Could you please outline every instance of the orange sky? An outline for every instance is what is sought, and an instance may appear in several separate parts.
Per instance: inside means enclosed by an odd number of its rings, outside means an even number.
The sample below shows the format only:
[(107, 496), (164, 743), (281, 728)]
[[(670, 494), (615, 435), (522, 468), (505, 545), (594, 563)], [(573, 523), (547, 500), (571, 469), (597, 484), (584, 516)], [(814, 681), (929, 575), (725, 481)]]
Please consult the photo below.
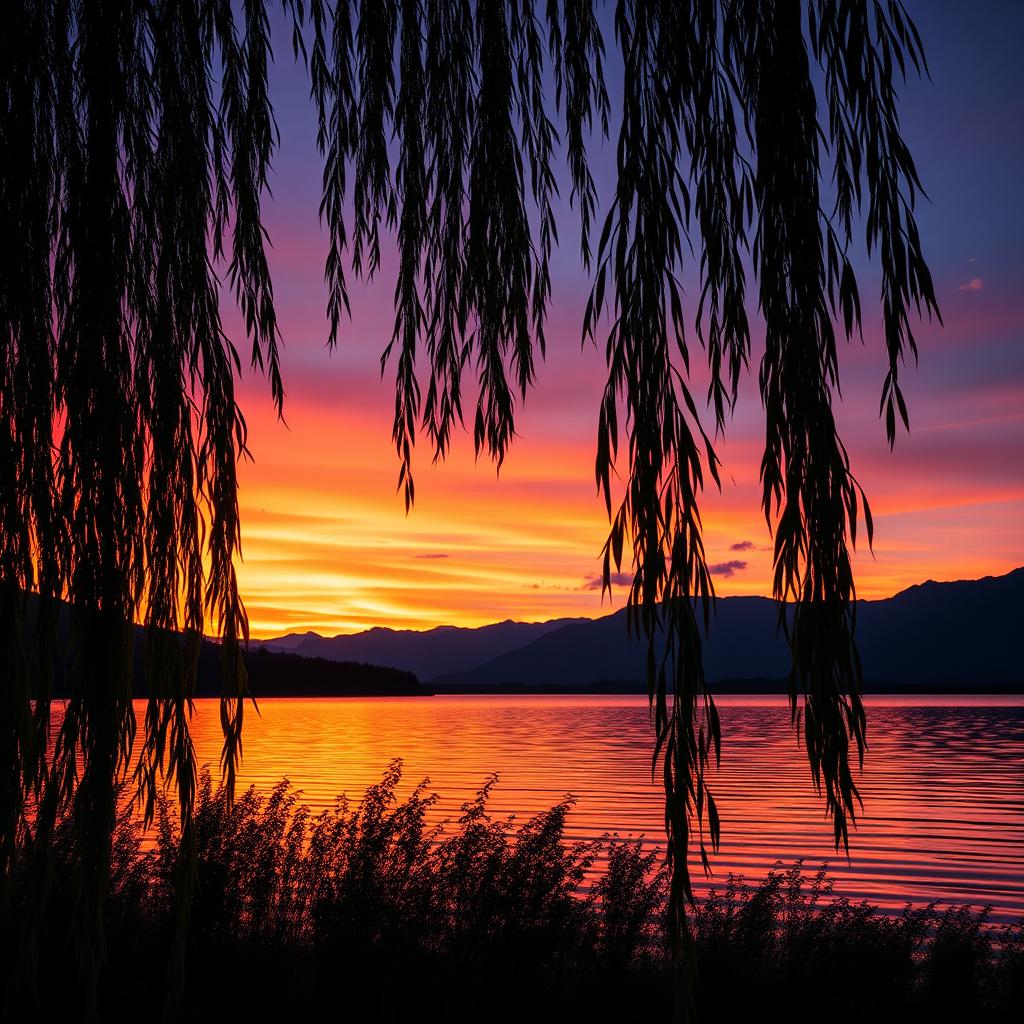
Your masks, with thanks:
[[(391, 382), (375, 380), (376, 345), (353, 334), (346, 352), (327, 357), (311, 339), (310, 366), (286, 364), (286, 425), (276, 420), (263, 387), (247, 386), (245, 401), (254, 461), (240, 472), (244, 554), (240, 578), (255, 637), (311, 628), (330, 635), (380, 625), (424, 629), (441, 623), (476, 625), (511, 617), (532, 620), (565, 615), (599, 616), (610, 609), (595, 582), (607, 520), (592, 477), (600, 360), (591, 350), (581, 354), (574, 336), (553, 339), (547, 365), (519, 420), (519, 437), (499, 476), (485, 459), (475, 463), (470, 436), (460, 435), (446, 464), (433, 467), (426, 447), (416, 454), (417, 501), (408, 517), (396, 488), (398, 465), (390, 440)], [(860, 549), (856, 562), (860, 596), (883, 597), (925, 578), (950, 579), (1005, 572), (1023, 563), (1020, 523), (1024, 520), (1024, 487), (1013, 439), (1024, 435), (1024, 416), (1017, 390), (961, 397), (954, 408), (911, 376), (908, 393), (915, 422), (890, 455), (874, 401), (845, 402), (840, 417), (857, 473), (870, 496), (876, 521), (875, 554)], [(722, 567), (715, 579), (720, 595), (770, 592), (770, 537), (759, 508), (760, 404), (749, 385), (726, 440), (721, 446), (723, 491), (707, 491), (703, 505), (708, 562)], [(994, 437), (1002, 439), (995, 457), (986, 450)], [(626, 590), (618, 587), (614, 607), (620, 606)]]
[[(590, 283), (578, 262), (574, 215), (561, 206), (562, 244), (553, 261), (548, 357), (517, 424), (519, 436), (498, 479), (490, 463), (474, 464), (471, 437), (459, 435), (447, 464), (434, 468), (422, 444), (416, 462), (416, 505), (408, 517), (396, 488), (398, 464), (391, 446), (392, 370), (381, 382), (378, 361), (392, 330), (393, 254), (385, 250), (381, 275), (371, 286), (352, 285), (353, 317), (335, 354), (325, 352), (324, 237), (316, 216), (321, 174), (307, 81), (284, 57), (273, 72), (282, 140), (266, 209), (278, 312), (284, 338), (285, 426), (274, 418), (266, 382), (247, 374), (240, 392), (255, 461), (241, 468), (243, 554), (240, 579), (255, 637), (311, 628), (329, 634), (380, 625), (426, 628), (443, 623), (474, 625), (506, 618), (541, 619), (562, 615), (598, 615), (609, 610), (594, 582), (608, 520), (592, 479), (598, 403), (604, 378), (601, 354), (580, 348), (579, 329)], [(1024, 563), (1024, 214), (1017, 173), (1024, 160), (1024, 92), (1015, 44), (996, 19), (972, 18), (966, 5), (926, 5), (919, 14), (934, 82), (906, 87), (903, 125), (929, 194), (916, 212), (945, 324), (924, 324), (917, 330), (921, 362), (902, 371), (913, 429), (889, 453), (877, 409), (885, 362), (878, 321), (878, 274), (861, 253), (852, 254), (861, 280), (865, 343), (843, 346), (839, 427), (876, 517), (875, 551), (860, 550), (855, 561), (860, 596), (880, 597), (927, 578), (950, 579), (1002, 573)], [(764, 427), (755, 383), (748, 378), (721, 454), (723, 492), (708, 491), (702, 504), (707, 552), (720, 594), (770, 592), (770, 538), (760, 511), (757, 475)], [(614, 144), (593, 157), (599, 194), (609, 191)], [(235, 338), (242, 334), (234, 317), (227, 325)]]

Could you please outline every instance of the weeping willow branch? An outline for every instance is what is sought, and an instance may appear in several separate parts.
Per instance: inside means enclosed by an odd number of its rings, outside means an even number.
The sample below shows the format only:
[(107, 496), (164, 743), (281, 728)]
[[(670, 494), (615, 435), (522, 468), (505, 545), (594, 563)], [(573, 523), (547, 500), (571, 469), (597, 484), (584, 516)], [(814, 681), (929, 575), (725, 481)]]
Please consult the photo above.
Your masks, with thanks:
[[(307, 72), (323, 167), (328, 345), (341, 341), (351, 279), (373, 278), (393, 235), (397, 250), (394, 324), (380, 363), (396, 375), (393, 435), (406, 509), (414, 502), (413, 451), (422, 432), (436, 461), (470, 418), (475, 448), (501, 466), (545, 346), (560, 188), (580, 217), (580, 258), (594, 276), (582, 336), (605, 345), (608, 375), (600, 406), (595, 477), (611, 522), (602, 562), (606, 587), (626, 552), (634, 568), (628, 623), (644, 639), (673, 872), (673, 935), (685, 942), (691, 849), (706, 867), (721, 830), (707, 778), (722, 736), (702, 670), (701, 641), (714, 605), (699, 512), (705, 480), (718, 481), (718, 459), (693, 393), (687, 328), (705, 348), (710, 374), (706, 403), (716, 435), (725, 430), (752, 347), (746, 292), (755, 287), (766, 336), (759, 377), (766, 421), (762, 506), (775, 540), (774, 590), (793, 655), (792, 708), (840, 846), (858, 807), (851, 761), (864, 756), (866, 729), (854, 635), (852, 550), (860, 517), (871, 540), (871, 518), (830, 411), (839, 383), (837, 332), (861, 333), (861, 300), (848, 252), (858, 229), (881, 265), (886, 372), (880, 406), (890, 444), (908, 415), (898, 372), (916, 348), (911, 314), (939, 315), (913, 212), (922, 185), (899, 128), (897, 84), (908, 71), (926, 71), (921, 41), (900, 0), (696, 0), (689, 4), (619, 0), (610, 11), (589, 0), (243, 0), (16, 0), (0, 42), (0, 225), (9, 241), (0, 259), (0, 860), (6, 872), (20, 842), (45, 850), (52, 822), (70, 808), (80, 847), (76, 933), (87, 980), (98, 976), (115, 788), (141, 750), (134, 782), (149, 820), (164, 780), (176, 785), (182, 826), (181, 876), (187, 883), (196, 769), (188, 725), (201, 635), (219, 636), (225, 677), (223, 770), (230, 790), (242, 747), (247, 622), (234, 571), (240, 541), (236, 462), (246, 451), (246, 426), (234, 394), (242, 359), (220, 320), (225, 300), (241, 311), (252, 365), (265, 371), (278, 410), (285, 399), (262, 203), (278, 138), (268, 81), (274, 35), (282, 25)], [(145, 669), (150, 695), (139, 744), (131, 701), (132, 623), (146, 623)], [(616, 179), (605, 210), (591, 161), (595, 145), (614, 132)], [(53, 672), (65, 673), (72, 695), (48, 756)], [(604, 72), (615, 60), (622, 91), (613, 105)], [(682, 292), (685, 275), (698, 279), (695, 303)], [(61, 630), (60, 601), (70, 604), (70, 627)]]
[[(797, 691), (807, 694), (803, 706), (804, 739), (814, 781), (825, 789), (827, 811), (833, 816), (836, 844), (849, 841), (847, 820), (854, 817), (857, 792), (849, 764), (849, 740), (863, 758), (866, 721), (860, 695), (861, 673), (853, 642), (853, 577), (846, 537), (855, 538), (860, 495), (831, 413), (831, 390), (838, 386), (838, 361), (830, 300), (837, 270), (845, 287), (853, 278), (848, 260), (823, 230), (819, 206), (817, 116), (798, 2), (781, 0), (770, 5), (752, 5), (744, 47), (744, 87), (752, 116), (757, 152), (755, 189), (760, 215), (754, 246), (759, 272), (759, 299), (766, 326), (766, 345), (759, 379), (767, 416), (766, 447), (761, 469), (764, 511), (769, 520), (776, 514), (774, 589), (780, 601), (796, 601), (791, 624), (782, 607), (779, 621), (787, 630), (793, 655), (792, 698), (794, 717), (798, 714)], [(863, 505), (870, 537), (870, 514)]]
[[(682, 936), (683, 897), (692, 899), (686, 854), (693, 822), (703, 825), (706, 806), (712, 845), (718, 845), (718, 816), (704, 777), (712, 748), (717, 759), (720, 734), (714, 704), (705, 686), (696, 601), (707, 616), (713, 589), (704, 554), (698, 505), (705, 469), (717, 480), (717, 458), (702, 428), (684, 375), (688, 360), (680, 279), (691, 200), (682, 172), (682, 145), (695, 83), (690, 59), (698, 45), (690, 24), (673, 7), (657, 12), (643, 5), (620, 5), (615, 28), (624, 57), (623, 95), (616, 194), (599, 242), (595, 287), (587, 309), (584, 331), (593, 337), (610, 278), (613, 322), (606, 347), (609, 376), (599, 416), (597, 480), (611, 515), (613, 466), (618, 445), (618, 409), (624, 401), (629, 442), (629, 474), (604, 552), (604, 587), (610, 587), (611, 566), (620, 567), (625, 539), (632, 538), (636, 573), (630, 595), (630, 626), (646, 638), (649, 693), (655, 713), (655, 768), (661, 762), (666, 798), (666, 826), (673, 865), (672, 935)], [(707, 863), (703, 832), (698, 843), (702, 860)]]
[[(2, 857), (6, 876), (14, 843), (24, 840), (44, 852), (56, 816), (70, 809), (77, 839), (74, 933), (90, 1000), (104, 955), (102, 920), (118, 785), (132, 768), (136, 721), (131, 699), (134, 622), (146, 624), (145, 669), (150, 695), (136, 777), (144, 813), (151, 819), (160, 779), (177, 784), (183, 835), (188, 836), (196, 773), (188, 726), (200, 638), (205, 631), (220, 635), (225, 666), (224, 767), (230, 788), (239, 756), (245, 680), (240, 647), (248, 632), (233, 567), (239, 539), (236, 464), (245, 447), (245, 427), (233, 393), (240, 359), (221, 326), (221, 274), (236, 296), (252, 346), (252, 363), (266, 370), (278, 408), (284, 398), (261, 204), (276, 136), (266, 83), (271, 29), (264, 4), (251, 2), (239, 16), (228, 3), (47, 3), (24, 0), (8, 10), (2, 44), (0, 205), (8, 239), (0, 272), (0, 417), (2, 534), (3, 736)], [(49, 696), (54, 668), (64, 674), (70, 695), (49, 755)], [(45, 869), (29, 917), (38, 917), (45, 894)], [(57, 600), (68, 602), (69, 625), (58, 630)]]
[[(717, 715), (704, 683), (700, 641), (714, 595), (701, 540), (699, 498), (707, 475), (717, 482), (717, 458), (690, 391), (682, 277), (691, 250), (701, 289), (692, 320), (711, 367), (708, 403), (722, 432), (750, 357), (750, 330), (745, 303), (749, 272), (755, 276), (767, 335), (760, 377), (768, 427), (762, 472), (764, 512), (776, 538), (775, 591), (793, 654), (793, 710), (800, 719), (814, 782), (823, 790), (838, 844), (846, 843), (857, 800), (849, 751), (862, 758), (866, 739), (853, 620), (854, 584), (849, 552), (862, 513), (871, 540), (871, 515), (835, 429), (830, 400), (839, 383), (834, 317), (842, 316), (848, 335), (860, 328), (860, 297), (847, 251), (866, 192), (866, 242), (881, 252), (888, 369), (883, 395), (887, 434), (894, 441), (894, 408), (907, 420), (896, 371), (906, 348), (915, 351), (908, 306), (938, 314), (912, 214), (917, 175), (898, 130), (893, 74), (925, 66), (917, 33), (899, 2), (884, 9), (863, 2), (760, 5), (752, 0), (711, 0), (683, 5), (619, 1), (614, 10), (614, 31), (623, 67), (615, 190), (597, 249), (593, 288), (584, 319), (584, 337), (596, 340), (603, 312), (612, 313), (605, 346), (609, 376), (600, 410), (596, 474), (612, 523), (603, 558), (605, 584), (630, 543), (635, 574), (630, 594), (630, 625), (646, 638), (648, 677), (657, 734), (655, 763), (663, 775), (677, 914), (692, 893), (686, 862), (694, 829), (703, 864), (719, 837), (719, 820), (705, 774), (721, 743)], [(462, 370), (474, 360), (481, 394), (474, 420), (474, 445), (501, 462), (514, 431), (513, 381), (522, 396), (533, 379), (532, 340), (543, 352), (551, 221), (553, 126), (544, 111), (537, 21), (530, 2), (426, 5), (426, 55), (422, 64), (402, 29), (400, 92), (412, 98), (392, 126), (400, 159), (399, 187), (413, 186), (402, 211), (396, 329), (384, 360), (397, 352), (398, 382), (394, 433), (407, 505), (412, 502), (411, 455), (419, 418), (438, 459), (447, 452), (453, 422), (462, 420)], [(548, 4), (547, 45), (556, 111), (564, 105), (564, 142), (573, 202), (580, 213), (582, 260), (591, 264), (590, 228), (598, 200), (587, 152), (596, 131), (608, 134), (611, 106), (603, 76), (604, 31), (592, 3)], [(833, 215), (821, 212), (820, 118), (808, 52), (821, 62), (836, 195)], [(624, 492), (613, 513), (613, 482), (622, 417), (628, 438)], [(422, 409), (416, 367), (417, 342), (425, 346), (430, 373)], [(334, 251), (345, 242), (344, 228), (333, 236), (327, 277), (335, 276)], [(406, 27), (420, 8), (411, 2), (394, 15)], [(448, 43), (452, 60), (434, 63), (435, 45)], [(338, 83), (352, 80), (344, 62), (333, 70)], [(361, 7), (346, 4), (344, 18), (360, 17)], [(425, 134), (411, 110), (425, 113)]]

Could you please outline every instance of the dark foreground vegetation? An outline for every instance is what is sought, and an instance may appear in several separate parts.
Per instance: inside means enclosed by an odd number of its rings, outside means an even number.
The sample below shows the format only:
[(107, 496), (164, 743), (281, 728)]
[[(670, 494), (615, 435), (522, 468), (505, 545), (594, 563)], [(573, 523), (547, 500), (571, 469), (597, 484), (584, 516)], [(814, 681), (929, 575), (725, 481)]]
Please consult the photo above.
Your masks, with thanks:
[[(443, 829), (426, 822), (435, 799), (424, 782), (401, 802), (396, 795), (402, 769), (397, 761), (358, 804), (341, 798), (333, 809), (313, 817), (286, 781), (267, 796), (250, 790), (230, 807), (204, 772), (196, 802), (198, 875), (190, 910), (181, 1019), (193, 1021), (320, 1019), (362, 1021), (619, 1021), (671, 1019), (672, 975), (663, 926), (667, 884), (655, 854), (615, 837), (584, 845), (563, 841), (570, 799), (526, 822), (495, 818), (486, 809), (493, 778)], [(1013, 1020), (1024, 1002), (1024, 938), (1021, 927), (990, 927), (985, 911), (927, 906), (892, 915), (834, 897), (825, 870), (805, 876), (799, 864), (772, 872), (756, 887), (733, 878), (701, 901), (692, 916), (703, 1019), (812, 1021)], [(116, 832), (106, 930), (106, 962), (98, 998), (100, 1020), (155, 1020), (163, 1013), (173, 955), (178, 841), (167, 806), (160, 812), (155, 842), (146, 843), (135, 818), (126, 811)], [(56, 836), (35, 1007), (17, 981), (29, 866), (22, 858), (1, 930), (7, 1018), (79, 1020), (82, 1000), (69, 933), (75, 912), (69, 835)]]

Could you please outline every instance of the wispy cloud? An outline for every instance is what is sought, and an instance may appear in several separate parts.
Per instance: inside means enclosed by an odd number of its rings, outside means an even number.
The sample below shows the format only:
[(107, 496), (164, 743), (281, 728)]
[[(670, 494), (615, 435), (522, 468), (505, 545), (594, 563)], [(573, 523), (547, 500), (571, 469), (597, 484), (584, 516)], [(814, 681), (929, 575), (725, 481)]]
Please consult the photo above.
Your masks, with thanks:
[(709, 570), (712, 575), (722, 576), (727, 578), (731, 577), (737, 572), (744, 571), (748, 566), (748, 562), (741, 560), (730, 560), (730, 561), (709, 565)]
[[(599, 574), (589, 574), (584, 578), (583, 590), (600, 590), (602, 587), (602, 576)], [(610, 578), (612, 585), (627, 586), (631, 585), (633, 578), (632, 574), (624, 572), (612, 572)]]
[(449, 555), (445, 553), (422, 553), (412, 556), (416, 559), (427, 559), (431, 560), (438, 559), (445, 559), (449, 558)]
[(959, 290), (963, 292), (981, 292), (984, 288), (984, 281), (979, 277), (973, 277), (970, 280), (959, 285)]
[(735, 552), (752, 551), (755, 547), (754, 543), (749, 540), (742, 540), (731, 545), (730, 550)]

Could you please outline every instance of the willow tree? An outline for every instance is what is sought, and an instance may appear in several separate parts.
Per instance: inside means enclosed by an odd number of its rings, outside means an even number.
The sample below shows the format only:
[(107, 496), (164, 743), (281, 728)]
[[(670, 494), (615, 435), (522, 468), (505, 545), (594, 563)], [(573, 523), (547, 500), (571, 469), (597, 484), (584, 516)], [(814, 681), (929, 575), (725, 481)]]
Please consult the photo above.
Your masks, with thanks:
[[(275, 308), (261, 208), (278, 139), (267, 75), (276, 31), (307, 69), (324, 165), (321, 217), (327, 234), (328, 344), (343, 340), (349, 280), (378, 272), (383, 245), (398, 247), (394, 329), (381, 361), (396, 374), (394, 437), (406, 505), (413, 504), (412, 452), (419, 433), (439, 459), (470, 418), (475, 447), (501, 464), (544, 350), (560, 187), (579, 214), (580, 254), (594, 281), (581, 332), (606, 349), (608, 377), (599, 405), (596, 476), (610, 519), (603, 578), (631, 560), (630, 625), (646, 640), (648, 681), (656, 728), (655, 769), (663, 774), (676, 932), (684, 934), (689, 852), (718, 844), (719, 820), (706, 775), (720, 748), (720, 724), (702, 672), (701, 643), (714, 592), (701, 537), (700, 494), (719, 469), (711, 437), (724, 430), (751, 353), (750, 294), (766, 335), (758, 378), (766, 417), (762, 509), (774, 536), (774, 592), (792, 652), (791, 701), (816, 787), (823, 791), (837, 846), (846, 844), (858, 797), (850, 764), (864, 753), (865, 721), (854, 635), (851, 551), (861, 519), (870, 541), (871, 518), (835, 426), (831, 400), (839, 385), (837, 338), (860, 332), (861, 302), (849, 250), (861, 237), (880, 263), (885, 370), (881, 406), (890, 445), (907, 413), (898, 378), (907, 352), (916, 353), (911, 316), (938, 313), (913, 214), (920, 183), (898, 123), (897, 87), (908, 72), (925, 70), (920, 38), (900, 0), (693, 0), (689, 3), (620, 0), (611, 11), (586, 0), (243, 0), (11, 0), (0, 36), (0, 349), (1, 856), (6, 877), (20, 847), (44, 853), (55, 817), (70, 812), (80, 848), (76, 927), (87, 976), (96, 977), (116, 787), (140, 752), (135, 781), (147, 815), (162, 783), (176, 785), (183, 833), (182, 888), (187, 888), (195, 765), (189, 729), (199, 638), (218, 637), (224, 666), (223, 766), (230, 787), (241, 751), (247, 624), (234, 570), (239, 538), (236, 468), (247, 434), (234, 392), (243, 340), (283, 406)], [(132, 622), (145, 623), (148, 705), (140, 737), (132, 703)], [(691, 388), (687, 329), (691, 324), (711, 367), (706, 416)], [(604, 202), (589, 163), (606, 136), (614, 137), (616, 184)], [(52, 736), (49, 701), (55, 660), (72, 695)], [(247, 338), (228, 338), (220, 314), (234, 300), (243, 315)], [(701, 283), (696, 303), (684, 298), (680, 281), (689, 259)], [(57, 624), (61, 601), (71, 608), (66, 645)], [(464, 378), (472, 379), (475, 408), (463, 408)], [(621, 72), (610, 91), (604, 68), (612, 60)]]

